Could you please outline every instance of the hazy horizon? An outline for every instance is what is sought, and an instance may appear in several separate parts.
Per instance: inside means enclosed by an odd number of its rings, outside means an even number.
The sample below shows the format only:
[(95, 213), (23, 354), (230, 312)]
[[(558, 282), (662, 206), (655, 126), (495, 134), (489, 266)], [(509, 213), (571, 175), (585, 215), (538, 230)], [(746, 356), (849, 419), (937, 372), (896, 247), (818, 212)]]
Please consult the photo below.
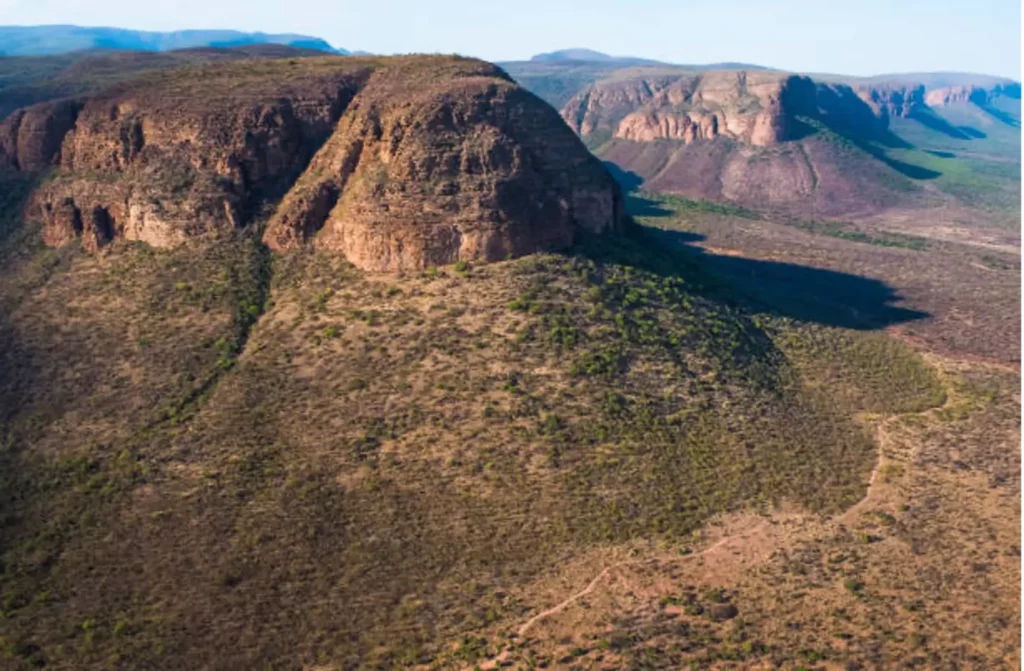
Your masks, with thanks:
[(294, 33), (320, 37), (336, 47), (380, 53), (458, 53), (494, 61), (526, 60), (535, 54), (571, 48), (587, 48), (613, 55), (637, 57), (676, 63), (744, 62), (793, 71), (867, 76), (911, 72), (972, 72), (1020, 79), (1020, 3), (1006, 0), (979, 0), (966, 15), (961, 4), (949, 1), (888, 3), (876, 0), (840, 5), (799, 0), (777, 3), (731, 0), (674, 5), (665, 0), (594, 0), (583, 13), (564, 0), (524, 0), (514, 5), (482, 6), (468, 0), (439, 0), (428, 7), (409, 0), (393, 1), (389, 6), (305, 0), (306, 11), (295, 12), (295, 3), (250, 2), (205, 3), (198, 0), (179, 0), (173, 7), (116, 0), (0, 0), (3, 25), (72, 25), (162, 31), (197, 29), (229, 29), (247, 32)]

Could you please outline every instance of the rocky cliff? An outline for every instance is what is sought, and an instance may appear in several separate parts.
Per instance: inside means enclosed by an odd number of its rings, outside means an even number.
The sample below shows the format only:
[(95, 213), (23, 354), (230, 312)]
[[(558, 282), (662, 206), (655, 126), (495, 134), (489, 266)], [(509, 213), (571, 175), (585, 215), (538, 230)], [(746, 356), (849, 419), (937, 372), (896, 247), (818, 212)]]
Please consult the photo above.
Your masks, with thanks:
[(909, 117), (917, 109), (926, 104), (925, 95), (926, 87), (922, 84), (901, 85), (897, 84), (882, 84), (878, 85), (858, 85), (853, 88), (860, 99), (864, 101), (877, 117)]
[(732, 70), (694, 72), (679, 68), (626, 68), (609, 73), (605, 78), (584, 88), (563, 106), (561, 112), (567, 124), (584, 138), (593, 137), (603, 141), (612, 138), (643, 142), (665, 139), (691, 143), (724, 137), (755, 146), (770, 146), (800, 137), (807, 129), (795, 120), (806, 117), (869, 140), (885, 133), (891, 118), (907, 118), (928, 108), (963, 103), (986, 104), (998, 96), (1020, 99), (1020, 85), (1014, 82), (993, 80), (949, 86), (936, 86), (910, 81), (910, 75), (877, 81), (831, 78), (826, 82), (784, 72)]
[(196, 67), (151, 75), (83, 99), (47, 103), (16, 112), (0, 124), (0, 166), (27, 173), (53, 169), (49, 179), (35, 191), (27, 214), (42, 221), (45, 241), (58, 246), (79, 237), (93, 251), (115, 238), (144, 241), (155, 246), (172, 246), (194, 236), (221, 235), (270, 216), (266, 242), (279, 250), (307, 244), (343, 252), (356, 264), (372, 270), (398, 270), (463, 260), (493, 260), (571, 244), (580, 229), (603, 233), (618, 227), (621, 200), (615, 182), (548, 105), (520, 88), (492, 64), (457, 58), (422, 58), (269, 60)]
[(553, 109), (506, 78), (500, 71), (485, 66), (475, 70), (461, 68), (454, 76), (429, 81), (421, 68), (411, 67), (385, 70), (375, 74), (357, 96), (334, 133), (272, 217), (265, 239), (273, 249), (287, 249), (311, 240), (315, 247), (339, 250), (359, 266), (375, 270), (409, 269), (464, 260), (492, 260), (571, 245), (580, 228), (601, 234), (618, 227), (620, 198), (603, 166), (585, 150)]
[(757, 146), (770, 146), (795, 138), (801, 131), (801, 126), (793, 121), (798, 117), (822, 118), (868, 133), (884, 131), (889, 116), (908, 116), (916, 106), (924, 103), (924, 88), (920, 86), (886, 86), (854, 88), (848, 85), (819, 83), (806, 77), (776, 72), (719, 71), (698, 74), (620, 79), (595, 84), (569, 101), (562, 110), (562, 116), (571, 127), (583, 136), (607, 129), (613, 137), (635, 141), (648, 142), (660, 139), (678, 140), (687, 143), (724, 137)]
[[(924, 133), (952, 133), (929, 111), (929, 106), (972, 103), (985, 108), (987, 116), (1000, 115), (987, 106), (996, 97), (1020, 98), (1019, 84), (993, 78), (934, 74), (917, 81), (913, 75), (868, 79), (805, 76), (769, 70), (702, 70), (664, 66), (614, 69), (583, 88), (560, 109), (564, 119), (602, 159), (615, 164), (629, 185), (702, 199), (730, 201), (748, 207), (775, 210), (802, 217), (872, 215), (900, 204), (913, 204), (922, 191), (921, 180), (933, 179), (941, 174), (927, 166), (905, 163), (899, 153), (914, 150), (896, 131), (918, 121), (925, 125)], [(966, 82), (950, 88), (949, 82)]]
[(1021, 95), (1020, 83), (1010, 82), (987, 86), (973, 84), (949, 86), (929, 90), (925, 98), (925, 103), (929, 106), (936, 107), (962, 103), (987, 104), (997, 97), (1004, 96), (1011, 98), (1020, 99)]

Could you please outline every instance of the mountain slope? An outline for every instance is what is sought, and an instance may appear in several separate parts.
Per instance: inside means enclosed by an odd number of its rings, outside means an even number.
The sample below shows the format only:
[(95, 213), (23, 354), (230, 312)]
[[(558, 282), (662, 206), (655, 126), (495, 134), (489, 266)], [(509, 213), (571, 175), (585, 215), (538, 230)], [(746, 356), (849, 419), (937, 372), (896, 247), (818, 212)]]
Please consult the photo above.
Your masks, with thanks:
[[(563, 68), (508, 64), (505, 69), (561, 106), (563, 118), (599, 156), (615, 164), (631, 188), (644, 182), (645, 188), (809, 217), (870, 216), (896, 208), (970, 207), (990, 195), (990, 217), (1002, 222), (1006, 206), (1020, 194), (1009, 159), (1019, 168), (1020, 85), (1014, 82), (990, 77), (939, 73), (858, 79), (827, 76), (820, 79), (763, 70), (700, 70), (674, 66)], [(956, 147), (971, 157), (945, 151), (949, 139), (962, 140)], [(970, 122), (949, 121), (973, 111)], [(580, 88), (573, 96), (565, 95), (573, 85)]]
[(145, 31), (106, 27), (87, 27), (68, 25), (44, 25), (40, 26), (0, 26), (0, 56), (36, 56), (94, 49), (113, 50), (164, 51), (202, 47), (225, 47), (261, 44), (275, 44), (335, 53), (347, 53), (343, 50), (337, 50), (320, 38), (293, 34), (248, 33), (232, 30), (186, 30), (167, 32)]
[(165, 248), (196, 237), (224, 235), (274, 213), (267, 232), (268, 243), (277, 250), (310, 244), (341, 251), (363, 268), (397, 270), (458, 261), (493, 260), (571, 245), (581, 230), (601, 234), (618, 229), (622, 204), (616, 183), (548, 106), (513, 83), (495, 65), (449, 57), (371, 58), (326, 57), (303, 59), (259, 59), (150, 73), (91, 96), (45, 103), (17, 111), (0, 124), (0, 167), (23, 174), (49, 173), (31, 196), (26, 215), (43, 223), (44, 240), (56, 246), (78, 238), (93, 252), (115, 239), (137, 240)]
[[(463, 637), (486, 625), (522, 617), (519, 595), (569, 551), (647, 539), (682, 542), (714, 513), (787, 501), (819, 511), (835, 511), (861, 498), (875, 449), (853, 412), (930, 403), (936, 387), (928, 369), (903, 349), (867, 339), (853, 356), (876, 356), (886, 363), (873, 383), (855, 375), (839, 376), (829, 389), (859, 388), (850, 406), (825, 397), (758, 321), (717, 294), (699, 268), (642, 240), (582, 246), (571, 256), (539, 256), (476, 268), (448, 268), (406, 277), (369, 276), (323, 251), (264, 258), (251, 235), (174, 250), (154, 250), (117, 241), (102, 257), (87, 257), (70, 247), (10, 265), (3, 292), (4, 526), (5, 639), (24, 661), (95, 669), (103, 665), (226, 668), (320, 664), (385, 666), (435, 661), (455, 668), (476, 653)], [(117, 311), (99, 308), (117, 296)]]
[(174, 69), (189, 65), (212, 64), (259, 58), (295, 58), (324, 55), (319, 51), (279, 45), (262, 44), (241, 47), (188, 49), (166, 52), (126, 51), (90, 51), (44, 56), (0, 57), (0, 121), (13, 111), (39, 102), (88, 94), (134, 78), (146, 72)]
[[(806, 322), (815, 317), (738, 294), (675, 242), (621, 220), (620, 191), (556, 113), (489, 63), (446, 57), (359, 59), (245, 59), (128, 76), (108, 90), (16, 111), (4, 123), (4, 190), (0, 191), (0, 571), (2, 655), (11, 666), (60, 668), (465, 667), (490, 646), (478, 633), (517, 622), (539, 605), (529, 596), (568, 558), (596, 550), (666, 544), (679, 553), (716, 514), (786, 508), (833, 514), (863, 498), (877, 453), (866, 413), (915, 411), (941, 403), (943, 391), (932, 369), (906, 347), (879, 335)], [(899, 299), (880, 282), (809, 268), (810, 283), (854, 287), (887, 305)], [(509, 239), (522, 245), (451, 245), (453, 232), (468, 241)], [(887, 324), (922, 316), (890, 306)], [(353, 236), (387, 243), (346, 247)], [(868, 331), (878, 323), (838, 321)]]

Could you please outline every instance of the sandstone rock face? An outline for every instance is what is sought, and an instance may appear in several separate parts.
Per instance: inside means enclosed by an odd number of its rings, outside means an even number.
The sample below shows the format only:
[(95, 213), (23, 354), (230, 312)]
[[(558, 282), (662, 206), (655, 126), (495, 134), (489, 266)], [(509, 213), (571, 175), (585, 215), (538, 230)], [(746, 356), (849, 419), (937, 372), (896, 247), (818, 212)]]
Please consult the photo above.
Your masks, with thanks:
[[(65, 123), (67, 104), (46, 104), (12, 116), (14, 122), (20, 117), (16, 163), (23, 169), (39, 168), (49, 160), (60, 164), (54, 178), (35, 192), (31, 210), (43, 219), (47, 241), (65, 241), (73, 229), (83, 236), (86, 247), (97, 248), (113, 237), (144, 241), (159, 247), (176, 244), (192, 235), (229, 231), (250, 221), (264, 201), (280, 196), (301, 172), (368, 73), (367, 69), (342, 74), (319, 71), (305, 72), (282, 84), (265, 77), (247, 77), (243, 69), (198, 68), (181, 78), (158, 77), (141, 86), (123, 88), (93, 97), (76, 107), (73, 123)], [(229, 86), (238, 87), (226, 95), (205, 95)], [(29, 119), (42, 119), (30, 125), (31, 133), (24, 130)], [(80, 215), (68, 216), (71, 207)]]
[(620, 226), (621, 198), (616, 183), (552, 108), (516, 85), (496, 65), (448, 56), (366, 59), (328, 57), (224, 64), (158, 73), (80, 101), (51, 102), (18, 111), (0, 123), (0, 165), (31, 173), (55, 167), (51, 177), (32, 195), (28, 214), (42, 220), (45, 241), (56, 246), (78, 238), (92, 252), (116, 238), (143, 241), (155, 246), (172, 246), (195, 236), (223, 234), (270, 216), (264, 239), (277, 251), (307, 244), (342, 252), (363, 269), (392, 271), (463, 260), (492, 260), (571, 245), (581, 231), (603, 234)]
[(875, 115), (880, 117), (884, 116), (905, 118), (910, 116), (913, 112), (926, 104), (924, 85), (903, 86), (891, 85), (880, 85), (878, 86), (860, 86), (855, 89), (858, 96), (870, 106)]
[(989, 97), (988, 91), (982, 87), (970, 86), (955, 86), (936, 89), (928, 92), (926, 99), (926, 104), (930, 106), (945, 106), (953, 104), (970, 102), (983, 104), (987, 102)]
[(311, 242), (315, 248), (341, 251), (354, 264), (373, 271), (411, 270), (458, 261), (493, 261), (538, 251), (570, 246), (582, 230), (600, 234), (617, 230), (621, 220), (621, 199), (618, 188), (601, 163), (589, 153), (549, 106), (508, 80), (504, 73), (486, 64), (465, 65), (424, 85), (424, 70), (417, 66), (386, 68), (376, 72), (354, 100), (335, 131), (273, 215), (264, 237), (271, 249), (284, 250)]
[(638, 69), (632, 78), (625, 72), (593, 84), (569, 101), (560, 112), (568, 125), (583, 137), (605, 132), (610, 137), (639, 142), (670, 140), (688, 143), (726, 138), (754, 146), (768, 147), (797, 138), (805, 129), (798, 119), (808, 118), (864, 139), (878, 139), (886, 134), (891, 117), (908, 117), (927, 106), (969, 102), (983, 104), (996, 94), (1020, 98), (1020, 84), (1008, 83), (991, 86), (960, 86), (927, 91), (925, 85), (901, 82), (851, 85), (842, 83), (816, 82), (808, 77), (769, 71), (713, 71), (698, 73), (676, 71), (673, 76), (661, 71), (655, 78)]
[[(712, 140), (722, 137), (757, 146), (767, 147), (792, 139), (800, 126), (793, 120), (801, 116), (816, 118), (827, 115), (831, 121), (861, 127), (868, 132), (884, 131), (889, 115), (907, 116), (916, 104), (923, 104), (923, 88), (879, 88), (855, 90), (846, 85), (817, 83), (805, 77), (773, 72), (722, 71), (679, 76), (674, 81), (658, 80), (617, 81), (596, 84), (566, 105), (561, 112), (568, 124), (584, 136), (606, 126), (613, 129), (612, 137), (642, 142), (666, 139), (687, 143)], [(602, 101), (613, 100), (613, 106), (603, 107)], [(633, 91), (636, 95), (622, 96), (621, 91)]]
[(16, 112), (0, 123), (0, 165), (17, 170), (28, 172), (40, 171), (52, 165), (59, 159), (61, 144), (64, 137), (74, 125), (80, 108), (80, 103), (71, 99), (44, 103)]
[(614, 122), (650, 101), (655, 95), (676, 80), (677, 76), (659, 74), (657, 70), (642, 69), (637, 77), (606, 83), (586, 89), (569, 100), (563, 108), (562, 115), (569, 127), (582, 136), (586, 136), (599, 130), (613, 128)]

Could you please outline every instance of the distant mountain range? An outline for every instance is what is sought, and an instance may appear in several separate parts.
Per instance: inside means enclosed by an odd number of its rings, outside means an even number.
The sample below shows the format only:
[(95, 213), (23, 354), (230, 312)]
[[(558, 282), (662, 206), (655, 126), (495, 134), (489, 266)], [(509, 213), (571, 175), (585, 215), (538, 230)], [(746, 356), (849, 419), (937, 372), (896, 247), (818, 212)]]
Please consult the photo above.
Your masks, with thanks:
[[(572, 62), (579, 63), (613, 65), (617, 66), (638, 65), (677, 65), (668, 62), (629, 56), (614, 56), (590, 49), (584, 48), (571, 48), (551, 52), (538, 54), (531, 57), (530, 62), (537, 63), (563, 64)], [(772, 69), (759, 65), (731, 62), (688, 66), (705, 69), (732, 69), (763, 70)]]
[(37, 56), (85, 50), (132, 50), (157, 52), (202, 47), (232, 47), (259, 44), (278, 44), (339, 54), (348, 54), (346, 50), (335, 48), (321, 38), (295, 34), (271, 34), (259, 32), (249, 33), (232, 30), (187, 30), (168, 32), (157, 32), (105, 27), (86, 27), (70, 25), (45, 25), (41, 26), (0, 26), (0, 56)]

